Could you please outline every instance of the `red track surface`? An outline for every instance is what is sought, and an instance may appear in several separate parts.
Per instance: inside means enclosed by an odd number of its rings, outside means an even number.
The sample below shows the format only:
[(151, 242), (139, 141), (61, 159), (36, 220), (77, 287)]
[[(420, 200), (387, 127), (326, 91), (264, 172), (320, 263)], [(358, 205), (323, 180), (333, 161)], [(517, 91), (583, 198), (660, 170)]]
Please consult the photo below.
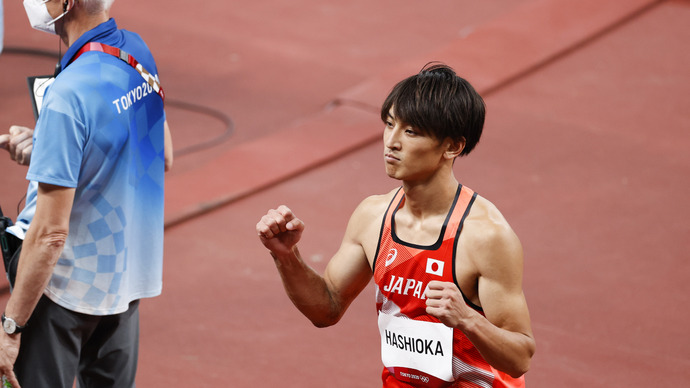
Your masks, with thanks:
[[(460, 180), (497, 204), (521, 238), (526, 254), (525, 287), (537, 342), (537, 353), (526, 379), (530, 387), (608, 387), (685, 386), (690, 378), (690, 338), (685, 331), (689, 320), (690, 194), (690, 113), (687, 98), (690, 91), (689, 2), (640, 0), (532, 0), (483, 2), (433, 1), (353, 1), (334, 4), (304, 0), (293, 2), (205, 2), (115, 2), (113, 13), (121, 27), (140, 32), (155, 52), (169, 102), (168, 111), (177, 150), (220, 136), (225, 127), (219, 120), (181, 108), (175, 101), (206, 106), (232, 118), (236, 127), (230, 141), (178, 158), (168, 178), (165, 281), (163, 296), (142, 302), (142, 331), (139, 386), (266, 387), (379, 387), (380, 362), (372, 285), (367, 288), (336, 327), (316, 330), (290, 305), (271, 260), (255, 236), (254, 225), (267, 209), (283, 203), (291, 206), (307, 224), (300, 251), (319, 270), (338, 246), (349, 214), (365, 195), (387, 191), (397, 184), (383, 174), (377, 106), (395, 82), (432, 60), (445, 61), (474, 83), (487, 99), (488, 119), (484, 137), (474, 154), (455, 163)], [(25, 76), (50, 73), (55, 60), (15, 54), (10, 50), (0, 57), (0, 131), (12, 124), (32, 125)], [(29, 29), (20, 1), (5, 1), (5, 46), (57, 50), (56, 39)], [(25, 188), (24, 170), (0, 155), (0, 203), (11, 216)]]

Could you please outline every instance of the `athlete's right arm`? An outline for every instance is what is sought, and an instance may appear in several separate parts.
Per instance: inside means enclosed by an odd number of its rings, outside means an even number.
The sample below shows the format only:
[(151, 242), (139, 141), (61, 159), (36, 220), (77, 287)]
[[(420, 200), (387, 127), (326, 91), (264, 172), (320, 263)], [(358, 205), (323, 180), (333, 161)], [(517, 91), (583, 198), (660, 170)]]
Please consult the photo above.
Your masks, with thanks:
[(360, 228), (364, 215), (359, 206), (351, 218), (340, 248), (329, 262), (323, 277), (302, 260), (297, 246), (304, 228), (303, 222), (296, 217), (289, 208), (282, 206), (265, 214), (256, 227), (260, 239), (266, 248), (270, 251), (280, 275), (287, 294), (295, 306), (317, 327), (326, 327), (338, 322), (350, 304), (368, 283), (372, 276), (372, 272), (359, 239)]

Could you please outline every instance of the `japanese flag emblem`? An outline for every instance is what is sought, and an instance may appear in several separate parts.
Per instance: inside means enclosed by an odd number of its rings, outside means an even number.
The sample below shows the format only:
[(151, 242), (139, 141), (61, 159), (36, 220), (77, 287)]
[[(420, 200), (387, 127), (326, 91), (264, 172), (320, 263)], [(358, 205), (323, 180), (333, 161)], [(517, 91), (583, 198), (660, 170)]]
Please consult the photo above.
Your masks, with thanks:
[(428, 258), (427, 261), (426, 269), (426, 273), (433, 274), (431, 275), (443, 276), (444, 265), (443, 261), (436, 260), (434, 259)]

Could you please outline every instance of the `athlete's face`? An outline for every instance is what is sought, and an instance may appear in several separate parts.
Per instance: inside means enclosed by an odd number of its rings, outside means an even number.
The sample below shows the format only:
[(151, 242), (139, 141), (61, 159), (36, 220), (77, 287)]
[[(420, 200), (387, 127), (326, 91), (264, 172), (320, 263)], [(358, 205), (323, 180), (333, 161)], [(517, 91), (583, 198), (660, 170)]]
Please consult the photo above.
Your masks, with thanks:
[(444, 155), (448, 145), (446, 140), (442, 142), (423, 132), (397, 119), (394, 114), (394, 108), (389, 111), (383, 136), (384, 146), (384, 161), (387, 174), (392, 178), (407, 181), (420, 181), (428, 179), (434, 172), (438, 171), (441, 165), (448, 162)]

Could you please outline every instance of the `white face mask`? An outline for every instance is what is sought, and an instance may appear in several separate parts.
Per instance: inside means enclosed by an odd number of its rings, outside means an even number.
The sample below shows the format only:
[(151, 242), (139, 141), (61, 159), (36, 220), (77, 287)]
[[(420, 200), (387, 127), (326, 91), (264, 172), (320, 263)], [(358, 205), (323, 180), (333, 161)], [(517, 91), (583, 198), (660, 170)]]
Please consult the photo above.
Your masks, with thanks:
[(54, 20), (49, 13), (46, 4), (49, 0), (24, 0), (23, 4), (25, 8), (31, 26), (35, 29), (52, 34), (56, 34), (55, 23), (67, 13), (66, 11), (56, 18)]

